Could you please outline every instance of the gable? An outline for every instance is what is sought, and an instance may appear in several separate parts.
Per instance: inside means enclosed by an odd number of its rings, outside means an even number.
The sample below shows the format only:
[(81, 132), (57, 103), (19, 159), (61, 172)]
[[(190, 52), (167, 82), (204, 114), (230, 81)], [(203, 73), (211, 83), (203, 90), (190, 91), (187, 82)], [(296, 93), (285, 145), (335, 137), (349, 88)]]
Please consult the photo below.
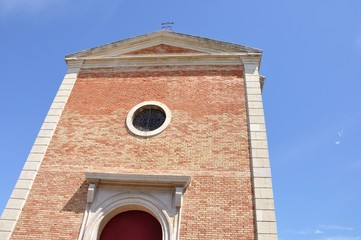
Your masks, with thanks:
[(127, 55), (150, 54), (170, 54), (189, 53), (202, 53), (199, 51), (194, 50), (178, 47), (165, 44), (159, 44), (151, 47), (144, 48), (137, 50), (125, 53)]
[(82, 51), (67, 55), (66, 60), (74, 59), (109, 58), (120, 57), (126, 55), (131, 55), (164, 54), (200, 54), (207, 55), (218, 54), (255, 55), (255, 54), (260, 56), (263, 52), (261, 50), (240, 45), (211, 39), (162, 30), (162, 31), (155, 32), (127, 39), (119, 41)]

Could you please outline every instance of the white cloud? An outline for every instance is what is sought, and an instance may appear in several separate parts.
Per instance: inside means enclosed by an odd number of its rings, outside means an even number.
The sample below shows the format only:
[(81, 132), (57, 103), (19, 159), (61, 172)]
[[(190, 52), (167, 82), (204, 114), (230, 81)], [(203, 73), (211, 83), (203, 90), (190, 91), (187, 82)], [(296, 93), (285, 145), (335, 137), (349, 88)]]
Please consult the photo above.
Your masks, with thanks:
[(334, 225), (319, 225), (319, 228), (325, 230), (337, 230), (350, 231), (355, 230), (351, 227), (342, 226)]
[[(354, 229), (355, 228), (345, 226), (335, 225), (320, 225), (316, 227), (318, 228), (311, 228), (299, 230), (290, 229), (286, 231), (291, 234), (300, 235), (318, 235), (322, 234), (326, 235), (327, 232), (344, 231), (353, 231)], [(361, 239), (357, 238), (353, 238), (336, 236), (334, 237), (326, 237), (319, 239), (322, 240), (361, 240)]]
[(309, 233), (310, 231), (309, 229), (305, 230), (296, 230), (290, 229), (286, 231), (292, 234), (301, 235), (305, 235)]
[(359, 237), (355, 236), (357, 237), (341, 236), (333, 236), (324, 238), (320, 239), (322, 240), (361, 240), (361, 237), (357, 236)]
[(340, 138), (343, 136), (344, 132), (344, 130), (342, 129), (337, 132), (339, 133), (337, 133)]
[(337, 132), (338, 140), (336, 141), (335, 142), (336, 145), (340, 144), (344, 134), (344, 130), (342, 129), (341, 129)]

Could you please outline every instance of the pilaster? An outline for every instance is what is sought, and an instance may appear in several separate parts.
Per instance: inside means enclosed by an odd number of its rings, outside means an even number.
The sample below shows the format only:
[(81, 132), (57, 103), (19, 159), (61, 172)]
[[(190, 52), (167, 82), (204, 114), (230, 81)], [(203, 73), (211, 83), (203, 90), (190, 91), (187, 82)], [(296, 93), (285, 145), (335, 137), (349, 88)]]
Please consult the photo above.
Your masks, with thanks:
[(259, 74), (259, 67), (260, 57), (246, 57), (242, 59), (244, 67), (244, 74), (246, 90), (247, 105), (249, 129), (251, 163), (252, 167), (255, 213), (255, 220), (257, 236), (256, 237), (257, 240), (278, 240), (277, 233), (274, 203), (272, 185), (271, 172), (269, 159), (267, 139), (261, 91), (261, 77)]

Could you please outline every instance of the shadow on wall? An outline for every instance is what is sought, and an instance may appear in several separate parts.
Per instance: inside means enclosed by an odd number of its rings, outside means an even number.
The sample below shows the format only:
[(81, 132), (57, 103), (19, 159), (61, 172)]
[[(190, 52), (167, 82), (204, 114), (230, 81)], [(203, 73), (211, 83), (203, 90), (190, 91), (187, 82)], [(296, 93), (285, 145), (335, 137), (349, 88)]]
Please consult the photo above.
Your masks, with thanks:
[(79, 187), (63, 208), (62, 211), (72, 212), (77, 213), (82, 213), (85, 211), (86, 205), (86, 200), (88, 184), (85, 180)]

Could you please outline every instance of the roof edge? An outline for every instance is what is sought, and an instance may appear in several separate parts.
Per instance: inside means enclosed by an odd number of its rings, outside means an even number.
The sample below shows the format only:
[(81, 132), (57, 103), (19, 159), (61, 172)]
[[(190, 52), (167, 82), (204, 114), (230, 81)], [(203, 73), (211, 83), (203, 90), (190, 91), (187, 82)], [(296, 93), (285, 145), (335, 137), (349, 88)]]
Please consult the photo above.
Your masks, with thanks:
[(81, 51), (68, 54), (65, 57), (65, 59), (76, 58), (91, 54), (92, 53), (98, 53), (102, 51), (105, 51), (114, 47), (117, 47), (124, 44), (131, 43), (139, 43), (159, 37), (160, 39), (168, 37), (172, 38), (177, 38), (180, 40), (184, 40), (193, 41), (205, 45), (214, 46), (220, 48), (234, 49), (235, 52), (239, 52), (256, 53), (262, 54), (262, 50), (237, 44), (212, 39), (203, 37), (195, 36), (187, 34), (180, 33), (167, 30), (161, 30), (141, 35), (113, 42)]

